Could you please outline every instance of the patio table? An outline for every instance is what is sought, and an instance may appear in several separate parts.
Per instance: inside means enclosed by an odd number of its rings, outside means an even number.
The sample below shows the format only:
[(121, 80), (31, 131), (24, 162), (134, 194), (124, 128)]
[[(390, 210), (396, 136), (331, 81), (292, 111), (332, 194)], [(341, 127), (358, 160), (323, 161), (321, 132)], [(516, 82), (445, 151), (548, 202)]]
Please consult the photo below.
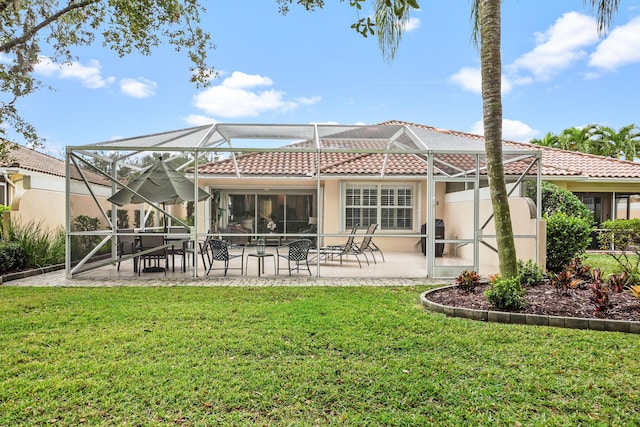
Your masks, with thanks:
[(276, 268), (276, 264), (275, 257), (273, 253), (248, 253), (247, 258), (245, 272), (246, 276), (248, 269), (249, 257), (257, 258), (258, 262), (258, 276), (261, 277), (261, 274), (265, 272), (264, 259), (267, 257), (272, 257), (274, 264), (274, 272)]

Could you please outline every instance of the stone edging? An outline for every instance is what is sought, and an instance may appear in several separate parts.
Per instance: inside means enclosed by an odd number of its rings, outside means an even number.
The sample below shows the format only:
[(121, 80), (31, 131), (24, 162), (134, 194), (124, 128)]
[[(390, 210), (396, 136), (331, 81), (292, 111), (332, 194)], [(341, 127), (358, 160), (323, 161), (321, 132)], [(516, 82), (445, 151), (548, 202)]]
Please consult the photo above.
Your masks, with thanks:
[(65, 264), (59, 264), (55, 265), (52, 265), (40, 268), (33, 269), (21, 271), (0, 276), (0, 284), (8, 282), (14, 280), (20, 279), (51, 272), (63, 269), (65, 268)]
[(428, 309), (435, 312), (442, 313), (450, 317), (457, 317), (475, 320), (502, 323), (561, 327), (566, 328), (621, 332), (640, 334), (640, 321), (628, 321), (605, 319), (579, 318), (570, 317), (541, 315), (484, 310), (447, 306), (429, 300), (428, 295), (440, 290), (458, 286), (456, 285), (449, 286), (432, 289), (421, 294), (420, 297), (422, 304)]

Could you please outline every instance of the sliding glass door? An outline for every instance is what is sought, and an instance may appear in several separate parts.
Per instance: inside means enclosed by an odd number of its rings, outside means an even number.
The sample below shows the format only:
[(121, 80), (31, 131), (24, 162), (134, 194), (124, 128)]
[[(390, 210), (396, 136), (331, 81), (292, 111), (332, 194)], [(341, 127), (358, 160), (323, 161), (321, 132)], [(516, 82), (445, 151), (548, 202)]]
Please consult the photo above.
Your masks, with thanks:
[(307, 233), (315, 221), (316, 211), (315, 193), (285, 192), (279, 192), (259, 193), (230, 191), (222, 195), (224, 210), (220, 218), (219, 225), (230, 231), (244, 232), (258, 234), (272, 233), (287, 234)]

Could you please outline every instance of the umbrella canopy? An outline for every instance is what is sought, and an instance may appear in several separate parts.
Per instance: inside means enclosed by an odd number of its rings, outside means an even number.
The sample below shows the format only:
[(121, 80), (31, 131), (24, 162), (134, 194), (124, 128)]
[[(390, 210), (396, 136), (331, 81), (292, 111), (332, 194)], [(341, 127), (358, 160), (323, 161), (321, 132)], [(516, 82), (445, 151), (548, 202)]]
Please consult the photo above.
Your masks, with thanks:
[[(194, 197), (194, 183), (182, 174), (171, 167), (164, 161), (161, 158), (148, 168), (139, 176), (126, 186), (130, 188), (122, 188), (107, 200), (119, 206), (134, 203), (142, 203), (147, 202), (140, 195), (154, 203), (177, 204), (186, 201), (193, 201)], [(204, 200), (210, 196), (210, 194), (198, 187), (198, 201)]]

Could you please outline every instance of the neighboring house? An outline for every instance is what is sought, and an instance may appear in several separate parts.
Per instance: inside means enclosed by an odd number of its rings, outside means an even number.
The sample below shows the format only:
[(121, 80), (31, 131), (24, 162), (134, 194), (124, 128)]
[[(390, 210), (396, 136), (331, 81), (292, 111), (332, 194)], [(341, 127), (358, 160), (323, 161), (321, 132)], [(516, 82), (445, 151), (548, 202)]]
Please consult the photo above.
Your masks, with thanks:
[[(0, 204), (11, 206), (10, 221), (26, 224), (32, 221), (52, 230), (56, 228), (65, 226), (65, 162), (56, 158), (19, 145), (15, 150), (11, 150), (9, 159), (0, 163)], [(72, 199), (72, 203), (76, 206), (86, 215), (94, 217), (102, 217), (102, 215), (80, 183), (82, 179), (75, 169), (71, 168), (71, 184), (79, 194), (75, 194)], [(105, 198), (110, 196), (111, 188), (108, 181), (96, 174), (89, 172), (85, 172), (86, 179), (97, 185), (98, 196)], [(106, 208), (111, 206), (105, 203)]]

